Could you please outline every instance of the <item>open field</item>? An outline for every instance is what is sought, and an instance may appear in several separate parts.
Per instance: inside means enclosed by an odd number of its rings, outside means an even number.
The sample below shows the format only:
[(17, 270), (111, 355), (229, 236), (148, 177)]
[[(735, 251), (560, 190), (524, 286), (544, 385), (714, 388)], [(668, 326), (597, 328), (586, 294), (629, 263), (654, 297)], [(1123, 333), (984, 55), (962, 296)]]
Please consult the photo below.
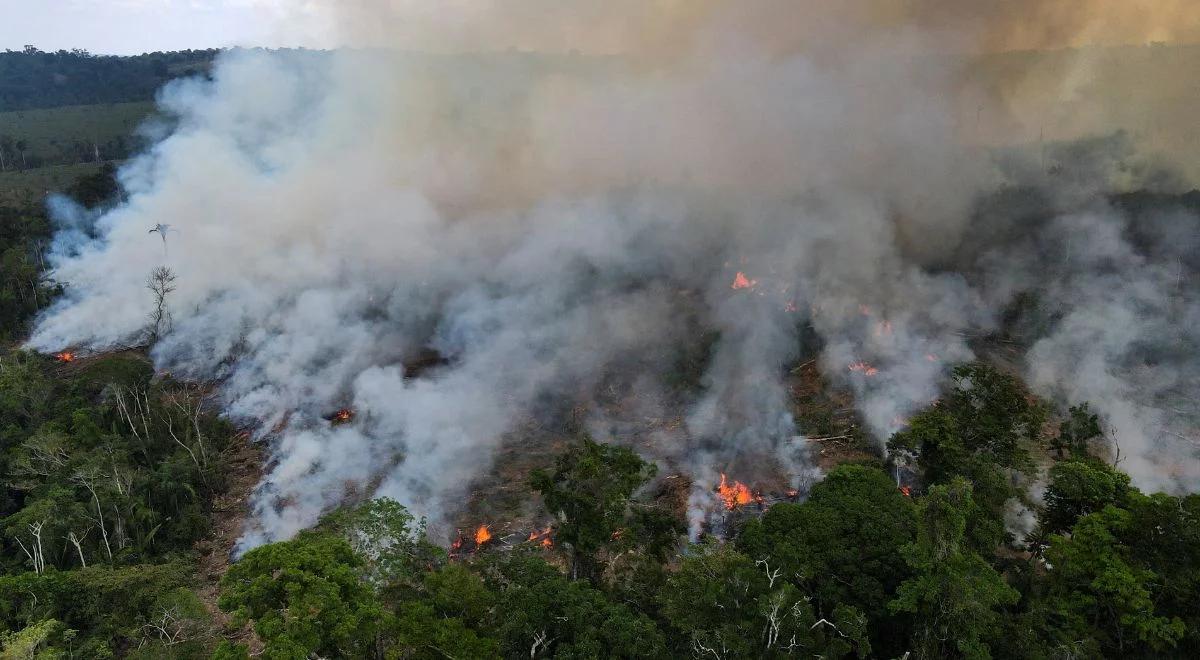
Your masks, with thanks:
[(150, 102), (136, 102), (62, 107), (46, 109), (12, 111), (0, 113), (0, 148), (4, 151), (5, 169), (33, 169), (50, 165), (64, 165), (90, 162), (98, 160), (124, 159), (136, 149), (141, 141), (134, 134), (137, 126), (154, 113), (154, 104)]
[(21, 171), (11, 171), (0, 172), (0, 205), (25, 206), (40, 204), (46, 194), (61, 190), (81, 176), (93, 174), (100, 169), (101, 163), (90, 162), (68, 165), (56, 165)]

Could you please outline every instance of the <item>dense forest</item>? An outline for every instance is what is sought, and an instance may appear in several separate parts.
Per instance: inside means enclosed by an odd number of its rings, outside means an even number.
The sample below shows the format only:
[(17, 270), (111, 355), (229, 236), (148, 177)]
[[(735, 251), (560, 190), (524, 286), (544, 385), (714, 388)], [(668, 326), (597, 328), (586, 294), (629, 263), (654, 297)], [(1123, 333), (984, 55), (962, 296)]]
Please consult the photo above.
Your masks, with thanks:
[(207, 72), (218, 49), (147, 53), (139, 56), (98, 56), (82, 50), (43, 52), (32, 45), (20, 51), (0, 52), (0, 112), (74, 105), (87, 105), (150, 101), (165, 82), (179, 76)]
[[(70, 284), (53, 281), (43, 259), (53, 234), (51, 222), (39, 204), (0, 207), (0, 658), (714, 658), (1188, 658), (1200, 656), (1200, 497), (1143, 492), (1133, 486), (1096, 411), (1084, 405), (1063, 411), (1032, 395), (1018, 378), (989, 363), (956, 366), (939, 400), (911, 419), (878, 457), (838, 464), (804, 498), (772, 504), (731, 504), (721, 529), (689, 544), (682, 512), (659, 490), (655, 466), (623, 446), (598, 443), (579, 430), (566, 450), (526, 476), (546, 524), (516, 538), (498, 538), (485, 526), (444, 544), (398, 502), (384, 499), (352, 503), (290, 540), (256, 547), (230, 563), (231, 546), (214, 543), (215, 510), (233, 491), (234, 465), (248, 440), (218, 415), (210, 384), (181, 382), (155, 371), (146, 351), (164, 319), (149, 319), (142, 344), (100, 355), (38, 355), (18, 348), (33, 319)], [(211, 51), (114, 59), (32, 52), (0, 54), (0, 101), (8, 108), (140, 99), (177, 66), (203, 66)], [(86, 207), (110, 205), (119, 194), (112, 165), (79, 179), (64, 192)], [(148, 281), (147, 296), (170, 294), (167, 274)], [(58, 88), (58, 74), (75, 82)]]

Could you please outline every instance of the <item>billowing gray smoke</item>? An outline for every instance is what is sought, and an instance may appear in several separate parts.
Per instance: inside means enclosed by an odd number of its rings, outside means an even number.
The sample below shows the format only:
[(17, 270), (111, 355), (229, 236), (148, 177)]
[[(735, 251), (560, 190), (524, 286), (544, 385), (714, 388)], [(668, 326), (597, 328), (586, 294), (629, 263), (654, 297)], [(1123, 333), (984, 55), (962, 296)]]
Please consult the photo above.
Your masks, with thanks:
[[(701, 331), (717, 333), (700, 394), (687, 403), (686, 431), (654, 457), (684, 467), (694, 476), (693, 523), (714, 507), (717, 474), (735, 465), (740, 479), (783, 472), (799, 485), (816, 474), (790, 414), (781, 374), (799, 354), (819, 350), (822, 370), (855, 390), (863, 418), (880, 441), (936, 396), (947, 365), (973, 357), (965, 336), (993, 330), (1018, 293), (1043, 294), (1061, 313), (1030, 353), (1033, 382), (1068, 401), (1089, 400), (1108, 411), (1138, 480), (1163, 483), (1156, 461), (1166, 410), (1142, 395), (1148, 383), (1164, 392), (1196, 374), (1196, 357), (1151, 363), (1136, 357), (1144, 345), (1194, 339), (1195, 300), (1171, 298), (1172, 255), (1143, 250), (1122, 232), (1123, 214), (1068, 200), (1030, 232), (1017, 228), (1023, 218), (993, 213), (995, 243), (970, 249), (981, 198), (1030, 177), (996, 165), (985, 151), (963, 145), (953, 100), (960, 70), (918, 26), (842, 27), (854, 40), (785, 48), (748, 39), (726, 8), (685, 47), (621, 57), (533, 54), (419, 56), (378, 50), (325, 53), (234, 52), (221, 58), (210, 82), (189, 81), (164, 89), (160, 105), (176, 122), (171, 134), (120, 171), (129, 200), (96, 221), (94, 241), (77, 231), (64, 235), (53, 258), (56, 278), (71, 284), (65, 299), (41, 319), (30, 343), (41, 350), (82, 344), (99, 350), (141, 339), (151, 301), (144, 280), (160, 264), (177, 273), (173, 329), (152, 348), (157, 365), (178, 376), (220, 380), (227, 415), (254, 426), (272, 448), (272, 464), (259, 490), (244, 545), (288, 537), (349, 496), (389, 495), (437, 521), (450, 513), (508, 431), (553, 400), (587, 402), (603, 380), (619, 372), (651, 401), (663, 394), (662, 378)], [(1068, 264), (1048, 277), (1037, 250), (1069, 244)], [(350, 424), (330, 425), (321, 416), (343, 406), (357, 411)], [(811, 326), (821, 341), (802, 346), (799, 329)], [(413, 368), (431, 350), (442, 358), (433, 368)], [(147, 229), (169, 223), (166, 246)], [(1054, 190), (1058, 183), (1034, 176), (1032, 188)], [(1116, 368), (1137, 359), (1139, 372)]]

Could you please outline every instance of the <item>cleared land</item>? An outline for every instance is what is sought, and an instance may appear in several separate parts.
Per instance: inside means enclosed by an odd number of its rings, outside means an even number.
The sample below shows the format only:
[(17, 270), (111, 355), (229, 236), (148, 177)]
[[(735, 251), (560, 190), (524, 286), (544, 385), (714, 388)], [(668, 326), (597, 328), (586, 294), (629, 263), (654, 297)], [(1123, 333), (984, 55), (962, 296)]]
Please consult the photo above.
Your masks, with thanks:
[(45, 109), (12, 111), (0, 113), (0, 149), (4, 150), (5, 170), (24, 169), (37, 169), (45, 166), (78, 164), (100, 160), (124, 159), (137, 150), (142, 141), (134, 134), (139, 125), (154, 114), (154, 104), (150, 102), (136, 102), (62, 107)]
[(0, 205), (22, 207), (40, 204), (42, 199), (49, 193), (60, 191), (82, 176), (95, 174), (103, 164), (92, 162), (69, 165), (57, 165), (21, 171), (11, 171), (0, 172)]

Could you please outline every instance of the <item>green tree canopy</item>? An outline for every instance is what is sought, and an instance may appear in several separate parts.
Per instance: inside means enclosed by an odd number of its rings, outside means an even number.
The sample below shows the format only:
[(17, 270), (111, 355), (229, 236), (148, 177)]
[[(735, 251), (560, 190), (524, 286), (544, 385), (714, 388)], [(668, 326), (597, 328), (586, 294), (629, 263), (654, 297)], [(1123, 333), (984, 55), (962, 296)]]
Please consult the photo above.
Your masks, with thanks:
[[(556, 542), (570, 553), (572, 577), (581, 577), (597, 581), (602, 569), (600, 551), (624, 534), (617, 534), (618, 530), (642, 532), (641, 539), (659, 548), (667, 541), (674, 541), (679, 530), (670, 517), (654, 513), (644, 508), (637, 510), (631, 507), (631, 497), (635, 490), (656, 474), (655, 466), (644, 461), (628, 448), (611, 445), (601, 445), (586, 436), (557, 459), (553, 472), (538, 470), (531, 477), (531, 486), (542, 495), (544, 505), (559, 521), (555, 531)], [(635, 535), (631, 534), (623, 541), (628, 544)]]
[(971, 485), (959, 477), (946, 485), (933, 486), (920, 505), (917, 540), (905, 548), (905, 556), (914, 575), (899, 586), (896, 599), (890, 603), (891, 610), (912, 613), (916, 618), (913, 638), (914, 650), (919, 658), (990, 658), (990, 650), (986, 640), (993, 634), (1000, 619), (996, 607), (1014, 604), (1020, 596), (987, 562), (964, 543), (968, 512), (971, 507)]
[(371, 588), (359, 575), (363, 562), (346, 540), (328, 533), (302, 533), (292, 541), (270, 544), (251, 550), (231, 567), (223, 579), (219, 606), (240, 621), (253, 621), (255, 630), (265, 645), (263, 658), (304, 659), (315, 653), (328, 657), (369, 657), (384, 618), (384, 611)]
[(760, 521), (751, 521), (739, 536), (737, 547), (749, 557), (766, 560), (809, 596), (820, 616), (831, 616), (838, 606), (851, 606), (870, 614), (872, 634), (876, 650), (899, 653), (903, 651), (895, 643), (903, 623), (888, 614), (886, 606), (899, 584), (912, 574), (900, 549), (914, 540), (916, 532), (916, 511), (911, 499), (902, 494), (889, 474), (874, 466), (844, 464), (833, 469), (811, 492), (808, 500), (799, 504), (779, 504), (770, 508)]

